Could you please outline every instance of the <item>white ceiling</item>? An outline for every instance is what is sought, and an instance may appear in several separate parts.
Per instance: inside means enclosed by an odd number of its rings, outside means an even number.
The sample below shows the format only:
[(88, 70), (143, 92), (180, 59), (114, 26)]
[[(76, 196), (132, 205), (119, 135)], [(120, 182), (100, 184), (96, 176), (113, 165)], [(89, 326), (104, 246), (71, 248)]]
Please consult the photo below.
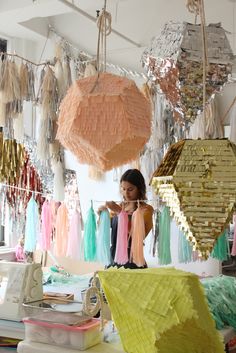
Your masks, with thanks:
[[(141, 53), (150, 43), (151, 38), (159, 34), (165, 22), (172, 20), (194, 22), (194, 15), (190, 14), (186, 7), (186, 0), (107, 0), (107, 10), (112, 14), (112, 27), (116, 30), (138, 44), (132, 44), (113, 33), (107, 38), (107, 47), (108, 61), (118, 65), (127, 67), (138, 71), (142, 70), (140, 62)], [(98, 31), (95, 23), (90, 19), (79, 13), (63, 2), (67, 1), (65, 0), (0, 0), (0, 34), (5, 36), (25, 38), (37, 41), (47, 36), (48, 24), (51, 24), (60, 34), (79, 48), (93, 55), (96, 53), (97, 37)], [(236, 0), (205, 0), (205, 8), (207, 23), (212, 23), (221, 22), (223, 26), (227, 31), (232, 32), (228, 36), (235, 54), (236, 54)], [(67, 0), (89, 15), (95, 18), (96, 14), (96, 10), (103, 8), (104, 0)]]

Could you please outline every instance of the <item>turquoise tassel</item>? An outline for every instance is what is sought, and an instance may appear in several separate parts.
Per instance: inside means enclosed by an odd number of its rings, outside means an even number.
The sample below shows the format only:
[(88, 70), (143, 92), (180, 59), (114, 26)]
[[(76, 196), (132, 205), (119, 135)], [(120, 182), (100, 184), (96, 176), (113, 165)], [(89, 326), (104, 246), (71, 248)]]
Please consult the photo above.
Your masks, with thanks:
[(179, 230), (178, 245), (178, 255), (179, 263), (188, 263), (192, 261), (192, 247), (191, 243), (187, 240), (186, 236), (180, 231)]
[(236, 330), (236, 308), (235, 304), (236, 300), (236, 280), (234, 277), (226, 276), (220, 276), (212, 278), (206, 278), (202, 280), (202, 282), (206, 295), (208, 302), (209, 307), (213, 317), (216, 323), (216, 328), (221, 329), (225, 326), (231, 326)]
[(166, 265), (171, 263), (172, 259), (171, 260), (170, 241), (170, 214), (169, 209), (168, 207), (164, 207), (164, 208), (160, 215), (159, 228), (158, 249), (159, 264), (162, 265)]
[(100, 215), (98, 228), (97, 237), (97, 260), (107, 266), (111, 263), (110, 252), (110, 227), (111, 225), (109, 212), (105, 210), (103, 211), (102, 211)]
[(96, 218), (94, 210), (92, 206), (91, 206), (88, 212), (87, 221), (86, 219), (84, 230), (84, 239), (83, 243), (84, 251), (84, 260), (87, 261), (95, 261), (96, 259)]
[(229, 244), (227, 235), (227, 231), (225, 230), (218, 238), (213, 249), (212, 254), (211, 252), (211, 257), (215, 258), (221, 261), (223, 261), (227, 260), (230, 256)]
[(39, 212), (37, 203), (34, 199), (32, 196), (28, 203), (26, 210), (26, 221), (25, 230), (24, 251), (27, 252), (31, 252), (35, 251), (37, 242), (39, 237), (40, 229)]

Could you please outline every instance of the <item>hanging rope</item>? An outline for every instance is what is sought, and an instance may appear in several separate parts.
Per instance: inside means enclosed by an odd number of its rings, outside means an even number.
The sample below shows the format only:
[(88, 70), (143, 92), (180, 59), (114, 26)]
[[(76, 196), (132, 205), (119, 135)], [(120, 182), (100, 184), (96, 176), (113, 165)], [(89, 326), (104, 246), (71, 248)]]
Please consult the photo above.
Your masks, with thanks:
[[(97, 50), (97, 66), (98, 74), (99, 76), (100, 66), (100, 56), (103, 56), (103, 60), (102, 69), (101, 71), (106, 71), (106, 38), (111, 32), (111, 24), (112, 18), (110, 13), (106, 11), (106, 0), (104, 2), (104, 7), (102, 11), (97, 20), (97, 25), (99, 29), (98, 37)], [(100, 48), (101, 46), (101, 50), (100, 52)]]
[(200, 13), (201, 25), (202, 42), (203, 46), (203, 55), (202, 59), (203, 63), (203, 118), (205, 122), (206, 114), (206, 81), (208, 62), (208, 57), (207, 52), (208, 54), (207, 45), (207, 41), (206, 24), (205, 15), (204, 4), (204, 0), (187, 0), (187, 8), (190, 12), (195, 14), (197, 17)]

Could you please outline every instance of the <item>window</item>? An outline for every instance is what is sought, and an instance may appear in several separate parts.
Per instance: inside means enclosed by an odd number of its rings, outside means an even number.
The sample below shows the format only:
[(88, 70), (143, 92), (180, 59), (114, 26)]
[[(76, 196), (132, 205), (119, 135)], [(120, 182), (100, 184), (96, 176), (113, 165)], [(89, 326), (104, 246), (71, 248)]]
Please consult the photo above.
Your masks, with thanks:
[(0, 38), (0, 52), (7, 52), (7, 40), (6, 39)]

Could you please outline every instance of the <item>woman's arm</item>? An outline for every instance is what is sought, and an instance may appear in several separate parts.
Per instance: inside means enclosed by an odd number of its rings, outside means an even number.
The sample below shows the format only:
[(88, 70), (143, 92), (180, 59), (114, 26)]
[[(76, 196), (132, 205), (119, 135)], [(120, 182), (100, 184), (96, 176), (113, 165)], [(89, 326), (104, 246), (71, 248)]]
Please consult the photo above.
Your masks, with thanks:
[(147, 236), (152, 228), (153, 228), (153, 211), (154, 213), (153, 207), (149, 205), (145, 205), (144, 208), (144, 214), (145, 230), (145, 235)]
[(100, 207), (99, 206), (98, 213), (99, 213), (103, 211), (104, 210), (109, 209), (113, 213), (117, 214), (121, 212), (122, 208), (121, 206), (117, 204), (113, 201), (107, 201), (106, 204)]

